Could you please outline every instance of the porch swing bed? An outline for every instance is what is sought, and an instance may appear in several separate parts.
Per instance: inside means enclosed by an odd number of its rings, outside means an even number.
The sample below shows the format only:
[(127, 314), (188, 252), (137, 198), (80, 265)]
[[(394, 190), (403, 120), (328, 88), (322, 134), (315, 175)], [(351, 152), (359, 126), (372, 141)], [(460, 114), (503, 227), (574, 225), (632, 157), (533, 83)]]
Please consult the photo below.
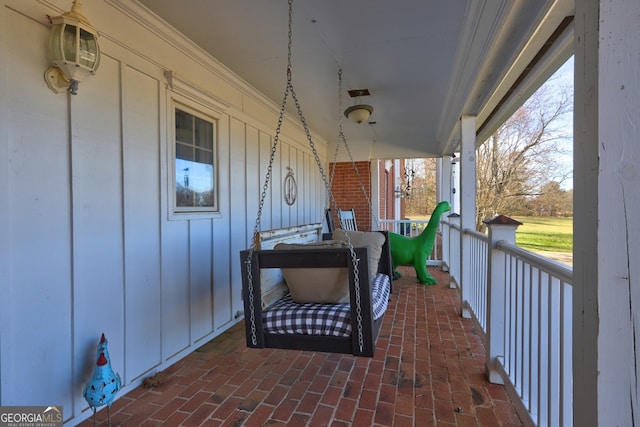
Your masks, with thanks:
[[(247, 347), (253, 348), (270, 348), (341, 353), (372, 357), (391, 289), (393, 273), (388, 233), (377, 231), (365, 232), (353, 230), (347, 231), (341, 219), (341, 227), (325, 238), (320, 224), (316, 232), (281, 230), (260, 231), (261, 216), (269, 185), (288, 96), (292, 97), (332, 207), (337, 210), (337, 205), (292, 83), (291, 49), (292, 41), (292, 0), (289, 0), (287, 84), (274, 137), (268, 166), (261, 194), (251, 248), (240, 252)], [(295, 243), (273, 245), (273, 237), (283, 234), (295, 234)], [(342, 141), (352, 157), (342, 131), (340, 119), (336, 155)], [(271, 241), (265, 246), (263, 237)], [(363, 193), (368, 196), (361, 181)], [(341, 69), (339, 75), (341, 93)]]
[[(353, 247), (353, 252), (342, 242), (335, 240), (306, 244), (281, 244), (270, 250), (246, 250), (241, 252), (241, 260), (245, 263), (251, 255), (252, 283), (252, 293), (247, 275), (243, 275), (243, 295), (247, 346), (251, 348), (270, 348), (352, 354), (356, 356), (373, 357), (377, 339), (390, 296), (393, 274), (388, 232), (376, 231), (367, 234), (380, 234), (384, 237), (378, 262), (372, 254), (377, 250), (370, 247)], [(298, 275), (298, 281), (326, 281), (327, 285), (341, 274), (348, 279), (348, 294), (341, 301), (325, 302), (295, 302), (302, 297), (291, 289), (281, 298), (269, 305), (263, 301), (263, 286), (269, 286), (270, 276), (261, 274), (261, 269), (281, 269), (287, 285), (291, 286), (292, 276)], [(359, 260), (354, 269), (353, 255)], [(356, 243), (358, 238), (347, 232)], [(344, 230), (336, 230), (333, 235), (340, 234)], [(377, 261), (377, 266), (371, 267)], [(265, 276), (267, 283), (263, 283)]]

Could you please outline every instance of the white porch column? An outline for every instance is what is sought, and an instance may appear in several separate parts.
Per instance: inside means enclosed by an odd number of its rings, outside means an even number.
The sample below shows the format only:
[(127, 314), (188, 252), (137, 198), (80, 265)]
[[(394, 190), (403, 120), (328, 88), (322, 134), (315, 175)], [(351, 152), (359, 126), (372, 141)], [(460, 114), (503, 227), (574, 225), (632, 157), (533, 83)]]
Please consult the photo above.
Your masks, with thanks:
[(505, 283), (504, 274), (506, 262), (506, 253), (496, 248), (497, 242), (504, 241), (515, 245), (516, 233), (517, 229), (522, 223), (506, 216), (500, 215), (489, 221), (485, 221), (488, 227), (489, 247), (489, 253), (487, 269), (487, 308), (486, 331), (486, 353), (485, 372), (490, 383), (505, 384), (497, 368), (498, 364), (498, 357), (505, 355), (505, 338), (504, 334), (505, 326)]
[(460, 248), (461, 238), (460, 219), (460, 215), (456, 213), (452, 213), (448, 215), (449, 228), (449, 274), (450, 282), (449, 284), (450, 288), (455, 288), (459, 287), (460, 277), (460, 256), (461, 252)]
[(640, 196), (640, 40), (639, 22), (640, 4), (638, 0), (583, 0), (575, 2), (575, 97), (574, 120), (574, 241), (573, 296), (573, 385), (574, 389), (573, 426), (630, 426), (637, 422), (640, 411), (640, 343)]
[(380, 172), (380, 160), (372, 159), (370, 162), (370, 174), (371, 190), (370, 194), (371, 208), (370, 217), (371, 230), (380, 230), (379, 221), (381, 218), (381, 200), (380, 196), (381, 192), (380, 183), (381, 179)]
[(476, 154), (475, 147), (476, 139), (475, 116), (463, 115), (461, 118), (461, 146), (459, 167), (460, 173), (460, 213), (461, 224), (460, 279), (462, 316), (466, 318), (470, 318), (471, 314), (465, 307), (465, 302), (469, 300), (469, 288), (465, 281), (466, 278), (470, 277), (472, 268), (470, 255), (471, 249), (471, 239), (464, 232), (465, 229), (475, 229), (476, 195)]
[(452, 181), (451, 177), (452, 171), (452, 163), (448, 157), (437, 158), (437, 189), (438, 201), (447, 201), (451, 203), (452, 197), (451, 191), (452, 187)]
[[(394, 175), (394, 190), (399, 190), (402, 183), (402, 176), (401, 174), (405, 171), (401, 171), (400, 164), (400, 160), (395, 158), (393, 167)], [(394, 192), (394, 220), (398, 220), (402, 219), (401, 212), (401, 201), (400, 197), (396, 197)]]
[[(451, 203), (451, 176), (452, 166), (449, 158), (445, 157), (437, 159), (437, 173), (438, 178), (437, 183), (438, 193), (438, 201), (447, 201)], [(443, 271), (449, 271), (450, 260), (449, 255), (450, 237), (449, 226), (442, 227), (442, 259), (443, 263), (442, 267)]]
[(451, 199), (451, 204), (452, 208), (450, 212), (459, 213), (460, 211), (460, 157), (457, 157), (451, 160), (451, 170), (450, 181), (451, 191), (450, 195)]

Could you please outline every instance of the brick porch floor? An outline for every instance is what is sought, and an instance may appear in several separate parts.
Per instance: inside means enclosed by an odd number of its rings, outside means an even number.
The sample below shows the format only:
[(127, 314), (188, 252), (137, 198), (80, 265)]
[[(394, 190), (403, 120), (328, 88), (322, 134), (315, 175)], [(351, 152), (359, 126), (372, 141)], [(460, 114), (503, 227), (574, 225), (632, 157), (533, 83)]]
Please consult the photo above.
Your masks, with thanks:
[[(458, 291), (448, 288), (448, 275), (435, 269), (429, 269), (438, 280), (438, 285), (424, 286), (417, 283), (413, 269), (403, 268), (404, 277), (394, 282), (394, 290), (378, 341), (375, 358), (357, 358), (350, 355), (246, 348), (243, 324), (239, 324), (164, 371), (165, 381), (153, 388), (139, 387), (118, 398), (111, 408), (112, 425), (129, 426), (369, 426), (522, 426), (521, 422), (503, 386), (489, 384), (484, 375), (484, 347), (471, 321), (460, 317)], [(107, 425), (107, 410), (103, 408), (97, 413), (97, 423)], [(93, 417), (80, 424), (88, 427), (93, 425)]]

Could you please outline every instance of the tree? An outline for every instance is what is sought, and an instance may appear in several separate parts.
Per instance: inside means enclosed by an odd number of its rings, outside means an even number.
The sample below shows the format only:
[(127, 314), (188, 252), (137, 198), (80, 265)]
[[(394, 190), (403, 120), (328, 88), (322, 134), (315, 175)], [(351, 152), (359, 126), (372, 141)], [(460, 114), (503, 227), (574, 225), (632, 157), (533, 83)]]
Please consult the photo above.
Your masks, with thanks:
[(410, 191), (404, 195), (405, 213), (408, 217), (419, 215), (420, 216), (430, 214), (436, 206), (436, 161), (433, 157), (423, 159), (405, 159), (405, 166), (407, 172), (403, 180), (403, 186), (407, 186), (408, 176), (411, 176)]
[(526, 206), (532, 198), (543, 193), (545, 185), (552, 179), (560, 183), (568, 177), (569, 173), (563, 171), (557, 157), (565, 152), (560, 143), (568, 139), (563, 117), (570, 112), (573, 103), (569, 90), (552, 91), (549, 86), (543, 86), (477, 149), (477, 201), (476, 226), (479, 231), (484, 229), (483, 220), (499, 214), (510, 214)]
[(559, 216), (572, 214), (572, 191), (569, 192), (562, 190), (559, 183), (555, 181), (550, 181), (542, 187), (541, 194), (536, 197), (532, 202), (531, 206), (532, 210), (531, 214), (538, 216)]

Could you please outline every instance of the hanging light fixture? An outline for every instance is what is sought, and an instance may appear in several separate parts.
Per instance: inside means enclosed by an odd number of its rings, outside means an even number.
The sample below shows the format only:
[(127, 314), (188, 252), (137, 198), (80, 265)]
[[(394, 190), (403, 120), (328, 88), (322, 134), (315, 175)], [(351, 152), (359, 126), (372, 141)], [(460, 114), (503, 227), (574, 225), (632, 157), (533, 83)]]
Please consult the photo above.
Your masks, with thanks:
[(77, 94), (78, 85), (86, 76), (95, 74), (100, 62), (100, 52), (97, 39), (99, 34), (83, 14), (81, 0), (73, 0), (72, 10), (52, 19), (52, 26), (49, 43), (53, 66), (47, 69), (45, 73), (45, 80), (50, 89), (56, 93), (61, 93), (68, 90), (72, 94)]
[(359, 124), (368, 121), (370, 115), (373, 111), (373, 108), (371, 106), (364, 104), (355, 105), (350, 107), (346, 109), (344, 113), (346, 117), (355, 122)]
[[(373, 111), (373, 107), (369, 105), (365, 104), (358, 104), (347, 108), (344, 112), (345, 117), (359, 124), (363, 122), (367, 122), (369, 118)], [(348, 93), (352, 98), (357, 97), (366, 96), (370, 95), (369, 89), (359, 89), (357, 90), (349, 90)]]

